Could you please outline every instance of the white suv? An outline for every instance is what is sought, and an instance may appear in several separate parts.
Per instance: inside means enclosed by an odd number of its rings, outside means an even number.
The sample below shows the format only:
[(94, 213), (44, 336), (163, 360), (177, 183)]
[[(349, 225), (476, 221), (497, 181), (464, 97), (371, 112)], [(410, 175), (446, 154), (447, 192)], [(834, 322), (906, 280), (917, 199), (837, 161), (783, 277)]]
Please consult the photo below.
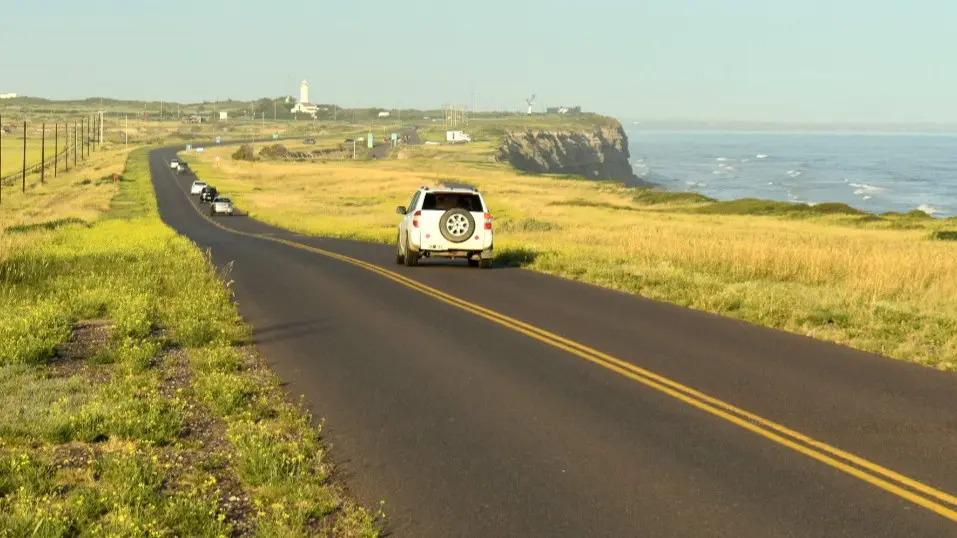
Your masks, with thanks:
[(215, 216), (219, 214), (223, 214), (231, 216), (234, 214), (234, 207), (231, 200), (227, 197), (222, 196), (218, 196), (210, 203), (210, 215)]
[(481, 194), (473, 188), (433, 188), (423, 187), (416, 191), (407, 207), (397, 207), (397, 213), (404, 216), (398, 227), (396, 263), (415, 266), (421, 257), (437, 256), (467, 259), (470, 265), (485, 268), (491, 267), (493, 248), (492, 216)]
[(201, 193), (203, 188), (208, 184), (203, 181), (196, 180), (192, 182), (190, 189), (190, 195), (197, 195)]

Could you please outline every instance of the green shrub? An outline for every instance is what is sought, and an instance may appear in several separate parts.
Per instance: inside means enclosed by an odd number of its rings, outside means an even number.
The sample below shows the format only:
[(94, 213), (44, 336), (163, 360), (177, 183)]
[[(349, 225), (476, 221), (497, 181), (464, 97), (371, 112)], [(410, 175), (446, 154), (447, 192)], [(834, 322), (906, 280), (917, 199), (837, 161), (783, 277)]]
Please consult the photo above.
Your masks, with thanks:
[(957, 241), (957, 231), (953, 230), (937, 230), (932, 233), (932, 239), (946, 241)]
[(236, 160), (255, 161), (256, 159), (255, 151), (252, 145), (248, 144), (242, 144), (232, 155), (232, 159)]
[(638, 189), (633, 198), (635, 202), (648, 205), (667, 204), (698, 204), (703, 203), (714, 202), (717, 200), (695, 192), (666, 191), (657, 189)]
[(825, 203), (813, 205), (749, 198), (743, 198), (734, 200), (713, 202), (692, 210), (697, 213), (708, 214), (731, 215), (789, 215), (794, 216), (835, 214), (858, 215), (865, 213), (844, 203)]

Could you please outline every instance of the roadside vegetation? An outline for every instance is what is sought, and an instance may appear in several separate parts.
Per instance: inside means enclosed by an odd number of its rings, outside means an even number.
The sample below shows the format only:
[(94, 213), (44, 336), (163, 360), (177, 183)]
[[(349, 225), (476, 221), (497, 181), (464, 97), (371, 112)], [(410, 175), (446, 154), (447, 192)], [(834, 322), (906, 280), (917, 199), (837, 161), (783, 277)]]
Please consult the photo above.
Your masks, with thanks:
[[(25, 194), (5, 191), (0, 209), (0, 497), (0, 536), (370, 536), (378, 535), (376, 517), (349, 500), (330, 478), (332, 471), (315, 427), (303, 409), (287, 400), (276, 378), (248, 342), (248, 331), (239, 318), (228, 287), (228, 274), (218, 274), (202, 251), (159, 221), (144, 148), (128, 154), (118, 150), (98, 151), (86, 164), (43, 185), (31, 185)], [(114, 182), (112, 172), (123, 174)]]
[[(450, 181), (475, 185), (482, 190), (494, 211), (498, 263), (512, 264), (741, 319), (943, 369), (957, 370), (957, 242), (953, 241), (957, 219), (933, 219), (922, 213), (871, 215), (840, 204), (799, 205), (759, 200), (715, 201), (694, 193), (669, 193), (568, 177), (527, 175), (492, 160), (498, 127), (492, 126), (472, 144), (401, 147), (384, 160), (238, 161), (228, 158), (233, 149), (217, 148), (203, 155), (184, 154), (201, 177), (231, 195), (240, 208), (265, 221), (301, 232), (389, 243), (396, 239), (394, 206), (405, 205), (416, 187)], [(428, 128), (422, 130), (423, 139), (434, 139), (439, 131)], [(317, 145), (337, 143), (337, 135), (318, 139)], [(299, 151), (312, 146), (288, 143), (290, 150)]]

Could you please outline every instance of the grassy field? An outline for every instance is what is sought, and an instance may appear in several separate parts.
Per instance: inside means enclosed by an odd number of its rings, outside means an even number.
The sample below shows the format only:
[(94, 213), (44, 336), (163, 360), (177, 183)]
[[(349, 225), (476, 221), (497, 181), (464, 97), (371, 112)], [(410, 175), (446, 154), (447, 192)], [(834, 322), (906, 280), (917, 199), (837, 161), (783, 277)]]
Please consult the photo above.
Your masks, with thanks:
[[(0, 148), (2, 162), (0, 162), (0, 177), (19, 172), (22, 168), (23, 157), (22, 132), (18, 132), (14, 135), (10, 134), (2, 134), (3, 139)], [(40, 139), (37, 137), (28, 136), (27, 141), (27, 166), (40, 162), (41, 148)], [(52, 151), (52, 139), (50, 148)]]
[(415, 187), (451, 180), (477, 185), (485, 194), (496, 217), (496, 246), (499, 262), (513, 264), (754, 322), (944, 369), (957, 370), (957, 242), (946, 240), (957, 227), (956, 219), (936, 220), (920, 214), (880, 216), (861, 214), (842, 206), (801, 206), (750, 200), (717, 203), (689, 193), (667, 193), (630, 189), (614, 183), (523, 174), (490, 159), (491, 141), (465, 146), (423, 146), (399, 150), (393, 159), (378, 161), (280, 162), (271, 161), (241, 162), (230, 159), (231, 148), (217, 148), (202, 156), (188, 155), (198, 173), (259, 219), (302, 232), (390, 243), (396, 239), (394, 206), (406, 204)]
[(306, 535), (373, 536), (378, 533), (374, 515), (350, 502), (330, 479), (331, 468), (315, 428), (304, 410), (286, 400), (279, 384), (248, 342), (248, 329), (241, 323), (225, 279), (192, 243), (176, 234), (158, 219), (144, 149), (129, 153), (120, 183), (97, 180), (112, 170), (123, 171), (123, 151), (99, 152), (86, 165), (48, 184), (3, 198), (0, 239), (0, 536), (301, 536)]

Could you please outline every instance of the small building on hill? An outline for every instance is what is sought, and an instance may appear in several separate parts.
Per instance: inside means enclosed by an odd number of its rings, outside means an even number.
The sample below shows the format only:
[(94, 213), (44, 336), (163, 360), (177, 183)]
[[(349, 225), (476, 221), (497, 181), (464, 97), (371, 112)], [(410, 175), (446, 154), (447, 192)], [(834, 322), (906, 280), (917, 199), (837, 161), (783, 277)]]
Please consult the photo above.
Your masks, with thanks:
[(561, 106), (557, 107), (547, 107), (546, 112), (548, 114), (559, 114), (563, 115), (570, 114), (580, 114), (582, 111), (580, 106)]

